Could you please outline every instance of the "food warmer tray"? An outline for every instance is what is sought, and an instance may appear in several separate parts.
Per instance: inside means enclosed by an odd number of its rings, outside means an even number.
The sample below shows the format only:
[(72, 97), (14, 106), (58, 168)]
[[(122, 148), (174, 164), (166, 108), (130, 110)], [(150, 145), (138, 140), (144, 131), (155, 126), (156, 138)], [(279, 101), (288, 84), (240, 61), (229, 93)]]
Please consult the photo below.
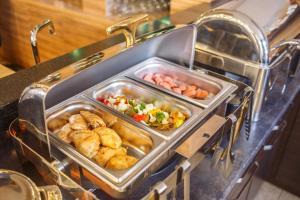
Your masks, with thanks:
[(105, 116), (109, 119), (115, 118), (118, 121), (114, 124), (117, 124), (137, 134), (149, 136), (153, 141), (153, 145), (150, 152), (145, 152), (138, 148), (133, 145), (125, 145), (128, 151), (128, 154), (134, 156), (140, 160), (132, 167), (127, 170), (122, 170), (118, 171), (106, 169), (101, 167), (95, 162), (89, 159), (80, 153), (71, 145), (66, 143), (57, 137), (57, 134), (53, 133), (50, 134), (50, 139), (51, 143), (58, 147), (60, 151), (68, 157), (74, 157), (74, 161), (78, 163), (82, 163), (83, 167), (87, 169), (95, 174), (104, 180), (108, 180), (112, 182), (117, 184), (126, 182), (130, 177), (135, 176), (144, 176), (140, 173), (147, 173), (142, 169), (145, 169), (149, 162), (155, 159), (160, 152), (165, 148), (166, 142), (162, 138), (158, 136), (153, 134), (149, 134), (143, 130), (140, 129), (115, 116), (98, 105), (81, 96), (78, 96), (65, 101), (58, 105), (47, 110), (47, 122), (58, 117), (67, 113), (70, 114), (76, 114), (83, 110), (90, 111), (100, 116)]
[[(67, 157), (58, 156), (60, 160), (69, 157), (76, 163), (80, 163), (81, 167), (83, 167), (87, 179), (91, 180), (94, 175), (98, 179), (94, 184), (102, 188), (104, 183), (115, 189), (117, 191), (123, 190), (123, 188), (133, 187), (132, 185), (153, 172), (165, 163), (174, 153), (171, 149), (175, 149), (180, 139), (185, 138), (191, 134), (193, 130), (198, 127), (211, 111), (206, 111), (194, 105), (178, 100), (173, 97), (133, 81), (122, 76), (128, 72), (125, 71), (105, 81), (100, 83), (76, 96), (46, 110), (47, 120), (48, 121), (65, 112), (76, 113), (75, 111), (79, 109), (90, 110), (96, 109), (108, 114), (112, 113), (126, 124), (129, 123), (133, 125), (132, 128), (138, 127), (147, 131), (154, 140), (154, 145), (153, 150), (142, 159), (138, 163), (128, 170), (125, 170), (121, 172), (115, 172), (101, 168), (100, 166), (83, 156), (70, 145), (66, 144), (55, 136), (54, 134), (50, 134), (50, 143), (57, 147)], [(144, 96), (146, 101), (147, 98), (153, 98), (162, 101), (170, 106), (179, 108), (182, 111), (189, 113), (189, 119), (180, 127), (178, 129), (164, 132), (155, 131), (144, 125), (133, 120), (125, 115), (123, 115), (111, 108), (106, 106), (95, 100), (98, 95), (107, 92), (115, 92), (115, 94), (122, 94), (122, 87), (132, 92), (134, 97)], [(57, 153), (53, 155), (53, 157), (56, 157)]]
[[(194, 120), (191, 116), (192, 125), (188, 127), (180, 134), (170, 134), (175, 137), (170, 140), (160, 141), (165, 139), (159, 134), (133, 122), (119, 113), (91, 100), (91, 96), (88, 98), (82, 96), (84, 92), (108, 79), (112, 80), (117, 77), (123, 76), (133, 66), (150, 58), (157, 57), (188, 68), (193, 65), (194, 52), (194, 48), (196, 37), (196, 27), (193, 25), (186, 25), (167, 30), (148, 36), (124, 50), (116, 51), (109, 49), (100, 52), (103, 56), (100, 62), (96, 53), (97, 63), (93, 59), (93, 54), (86, 59), (65, 67), (58, 71), (49, 75), (40, 81), (31, 85), (24, 90), (19, 102), (19, 120), (21, 128), (26, 130), (26, 134), (22, 134), (19, 138), (13, 136), (17, 141), (23, 145), (30, 146), (48, 162), (54, 163), (58, 163), (68, 176), (70, 178), (84, 188), (89, 189), (93, 188), (95, 185), (103, 190), (108, 194), (116, 198), (126, 198), (133, 190), (138, 185), (149, 176), (149, 173), (153, 172), (160, 166), (154, 163), (160, 159), (162, 163), (175, 153), (176, 148), (180, 146), (190, 136), (202, 134), (200, 141), (203, 141), (202, 145), (192, 150), (196, 151), (214, 137), (215, 132), (210, 134), (199, 132), (203, 123), (215, 114), (221, 115), (218, 119), (224, 117), (228, 102), (234, 97), (228, 94), (220, 96), (220, 100), (206, 108), (199, 109), (199, 113)], [(105, 170), (100, 170), (98, 175), (97, 166), (93, 166), (93, 162), (86, 159), (67, 145), (63, 144), (53, 136), (47, 127), (47, 118), (53, 109), (65, 105), (73, 98), (81, 97), (83, 99), (101, 110), (111, 114), (130, 124), (138, 129), (142, 129), (153, 137), (156, 137), (159, 144), (164, 147), (160, 154), (154, 158), (151, 162), (146, 161), (140, 165), (145, 168), (135, 175), (132, 174), (127, 176), (122, 183), (117, 183), (109, 179)], [(235, 127), (234, 122), (236, 121), (242, 124), (244, 118), (245, 112), (240, 112), (242, 113), (229, 123), (229, 127), (239, 131), (240, 126)], [(167, 93), (162, 94), (158, 87), (154, 92), (165, 96), (169, 99), (174, 98)], [(196, 107), (188, 102), (183, 102), (179, 99), (175, 102), (181, 102), (189, 107)], [(248, 99), (242, 101), (242, 111), (250, 100)], [(144, 85), (143, 87), (150, 91), (151, 89)], [(231, 121), (226, 119), (222, 121)], [(221, 127), (225, 127), (224, 123)]]
[(136, 126), (158, 135), (168, 140), (173, 140), (177, 138), (185, 135), (194, 125), (198, 123), (205, 117), (203, 109), (177, 99), (161, 92), (152, 89), (135, 81), (126, 78), (122, 76), (123, 72), (122, 74), (107, 80), (87, 90), (84, 94), (93, 101), (98, 104), (105, 106), (105, 105), (96, 100), (98, 96), (111, 95), (113, 94), (119, 96), (126, 96), (134, 99), (138, 98), (143, 97), (143, 100), (151, 102), (151, 100), (155, 100), (160, 102), (168, 106), (172, 108), (170, 109), (178, 110), (188, 115), (188, 119), (184, 123), (183, 125), (177, 128), (173, 128), (169, 130), (162, 130), (154, 129), (142, 123), (137, 122), (129, 116), (126, 115), (119, 112), (114, 109), (107, 106), (109, 110), (117, 115), (120, 115), (128, 121)]
[[(146, 60), (131, 68), (126, 75), (126, 76), (142, 83), (163, 91), (176, 97), (195, 104), (201, 107), (206, 108), (210, 107), (214, 104), (218, 104), (222, 96), (226, 96), (230, 94), (236, 90), (237, 86), (233, 84), (209, 75), (205, 74), (196, 74), (194, 70), (189, 70), (185, 67), (179, 65), (165, 60), (157, 57), (153, 57)], [(154, 74), (158, 73), (167, 75), (174, 79), (178, 79), (185, 84), (194, 85), (209, 92), (212, 96), (205, 99), (196, 99), (185, 96), (177, 93), (173, 91), (147, 81), (142, 78), (148, 73)]]

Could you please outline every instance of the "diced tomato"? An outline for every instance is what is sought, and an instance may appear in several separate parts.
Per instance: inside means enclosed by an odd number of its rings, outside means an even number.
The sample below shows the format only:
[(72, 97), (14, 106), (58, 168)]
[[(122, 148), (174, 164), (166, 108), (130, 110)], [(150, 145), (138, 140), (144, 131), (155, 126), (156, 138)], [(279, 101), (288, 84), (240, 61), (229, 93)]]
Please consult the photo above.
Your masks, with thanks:
[(97, 100), (105, 104), (106, 106), (109, 102), (106, 98), (100, 97), (98, 97)]
[(137, 122), (144, 121), (145, 121), (147, 117), (148, 116), (144, 114), (142, 115), (134, 114), (136, 115), (133, 115), (134, 120), (139, 121)]

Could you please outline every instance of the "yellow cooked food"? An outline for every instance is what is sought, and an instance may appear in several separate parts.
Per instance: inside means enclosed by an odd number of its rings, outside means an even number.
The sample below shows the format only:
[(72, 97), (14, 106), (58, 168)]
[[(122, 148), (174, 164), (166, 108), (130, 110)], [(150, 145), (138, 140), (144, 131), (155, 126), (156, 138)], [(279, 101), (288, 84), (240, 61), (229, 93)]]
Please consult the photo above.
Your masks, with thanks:
[(88, 126), (86, 122), (83, 117), (79, 114), (74, 114), (76, 115), (72, 115), (69, 119), (69, 122), (71, 126), (72, 129), (75, 130), (87, 130), (88, 128)]
[(97, 134), (92, 131), (88, 130), (79, 130), (81, 131), (76, 131), (71, 134), (72, 141), (74, 144), (77, 150), (89, 158), (91, 158), (96, 155), (100, 147), (100, 138)]
[(122, 145), (122, 141), (120, 137), (113, 129), (104, 127), (100, 127), (93, 130), (93, 131), (99, 135), (101, 140), (101, 144), (104, 146), (114, 148), (118, 148)]
[(117, 131), (121, 138), (122, 138), (123, 142), (126, 142), (137, 147), (143, 151), (147, 153), (148, 152), (152, 149), (153, 144), (152, 140), (149, 136), (141, 134), (137, 134), (127, 127), (126, 127), (119, 123), (115, 123), (112, 128), (116, 131)]
[(116, 155), (109, 160), (106, 165), (107, 168), (117, 170), (121, 170), (129, 168), (134, 165), (137, 161), (137, 159), (135, 157), (127, 155)]
[(71, 143), (72, 142), (72, 138), (71, 140), (70, 135), (73, 130), (71, 128), (69, 123), (67, 123), (67, 124), (63, 126), (59, 132), (57, 133), (58, 137), (67, 143)]
[(108, 147), (100, 147), (99, 151), (98, 152), (94, 157), (94, 158), (99, 165), (103, 167), (105, 167), (106, 164), (113, 156), (118, 155), (126, 155), (127, 153), (127, 149), (123, 147), (122, 147), (115, 149)]
[(100, 113), (102, 114), (101, 118), (102, 117), (106, 124), (106, 127), (110, 127), (116, 123), (117, 121), (118, 123), (118, 118), (115, 116), (109, 113)]
[[(80, 111), (80, 114), (68, 115), (67, 119), (59, 118), (52, 120), (48, 123), (48, 127), (51, 131), (55, 130), (58, 137), (67, 143), (72, 143), (79, 152), (89, 158), (93, 158), (100, 166), (116, 170), (120, 170), (129, 168), (137, 162), (137, 158), (127, 155), (127, 149), (121, 146), (122, 142), (130, 146), (134, 145), (147, 153), (151, 149), (153, 144), (151, 139), (145, 135), (141, 136), (132, 132), (129, 127), (124, 127), (118, 123), (116, 117), (108, 114), (103, 116), (103, 118), (89, 111)], [(114, 129), (108, 128), (107, 125), (112, 126), (112, 124)], [(120, 132), (121, 138), (117, 133), (116, 131)]]
[(64, 125), (68, 123), (68, 121), (66, 119), (57, 118), (50, 120), (48, 123), (48, 127), (50, 131), (54, 131), (63, 127)]
[(88, 127), (89, 126), (92, 128), (102, 127), (106, 127), (106, 125), (102, 118), (95, 114), (88, 111), (80, 111), (80, 113), (83, 117), (88, 123)]

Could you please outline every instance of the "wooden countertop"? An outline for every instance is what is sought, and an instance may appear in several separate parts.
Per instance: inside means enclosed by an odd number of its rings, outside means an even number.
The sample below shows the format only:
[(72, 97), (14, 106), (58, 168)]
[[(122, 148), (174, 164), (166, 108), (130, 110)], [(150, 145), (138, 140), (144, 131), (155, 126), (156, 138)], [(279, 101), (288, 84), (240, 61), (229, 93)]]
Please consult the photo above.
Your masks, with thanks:
[(2, 78), (10, 75), (16, 72), (14, 72), (14, 71), (1, 64), (0, 65), (0, 78)]

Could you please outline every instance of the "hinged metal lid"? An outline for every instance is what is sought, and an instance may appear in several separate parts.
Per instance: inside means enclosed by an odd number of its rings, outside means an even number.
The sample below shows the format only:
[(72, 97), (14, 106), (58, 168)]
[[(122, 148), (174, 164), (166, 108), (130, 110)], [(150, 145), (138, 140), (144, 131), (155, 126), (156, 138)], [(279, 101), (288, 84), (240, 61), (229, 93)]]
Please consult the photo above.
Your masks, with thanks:
[(41, 198), (40, 194), (37, 187), (30, 179), (23, 175), (19, 173), (13, 171), (7, 170), (0, 170), (0, 194), (1, 192), (0, 199), (3, 200), (16, 200), (14, 199), (23, 200), (40, 200)]
[(282, 40), (277, 37), (284, 29), (286, 33), (283, 39), (287, 40), (295, 38), (299, 32), (296, 28), (295, 30), (290, 26), (288, 26), (289, 20), (296, 16), (299, 16), (299, 6), (295, 1), (277, 0), (266, 0), (262, 1), (258, 0), (238, 0), (236, 1), (232, 1), (214, 10), (211, 10), (203, 14), (195, 23), (198, 27), (198, 35), (196, 48), (203, 50), (222, 53), (257, 65), (261, 68), (268, 68), (272, 62), (275, 55), (271, 49), (277, 45)]

